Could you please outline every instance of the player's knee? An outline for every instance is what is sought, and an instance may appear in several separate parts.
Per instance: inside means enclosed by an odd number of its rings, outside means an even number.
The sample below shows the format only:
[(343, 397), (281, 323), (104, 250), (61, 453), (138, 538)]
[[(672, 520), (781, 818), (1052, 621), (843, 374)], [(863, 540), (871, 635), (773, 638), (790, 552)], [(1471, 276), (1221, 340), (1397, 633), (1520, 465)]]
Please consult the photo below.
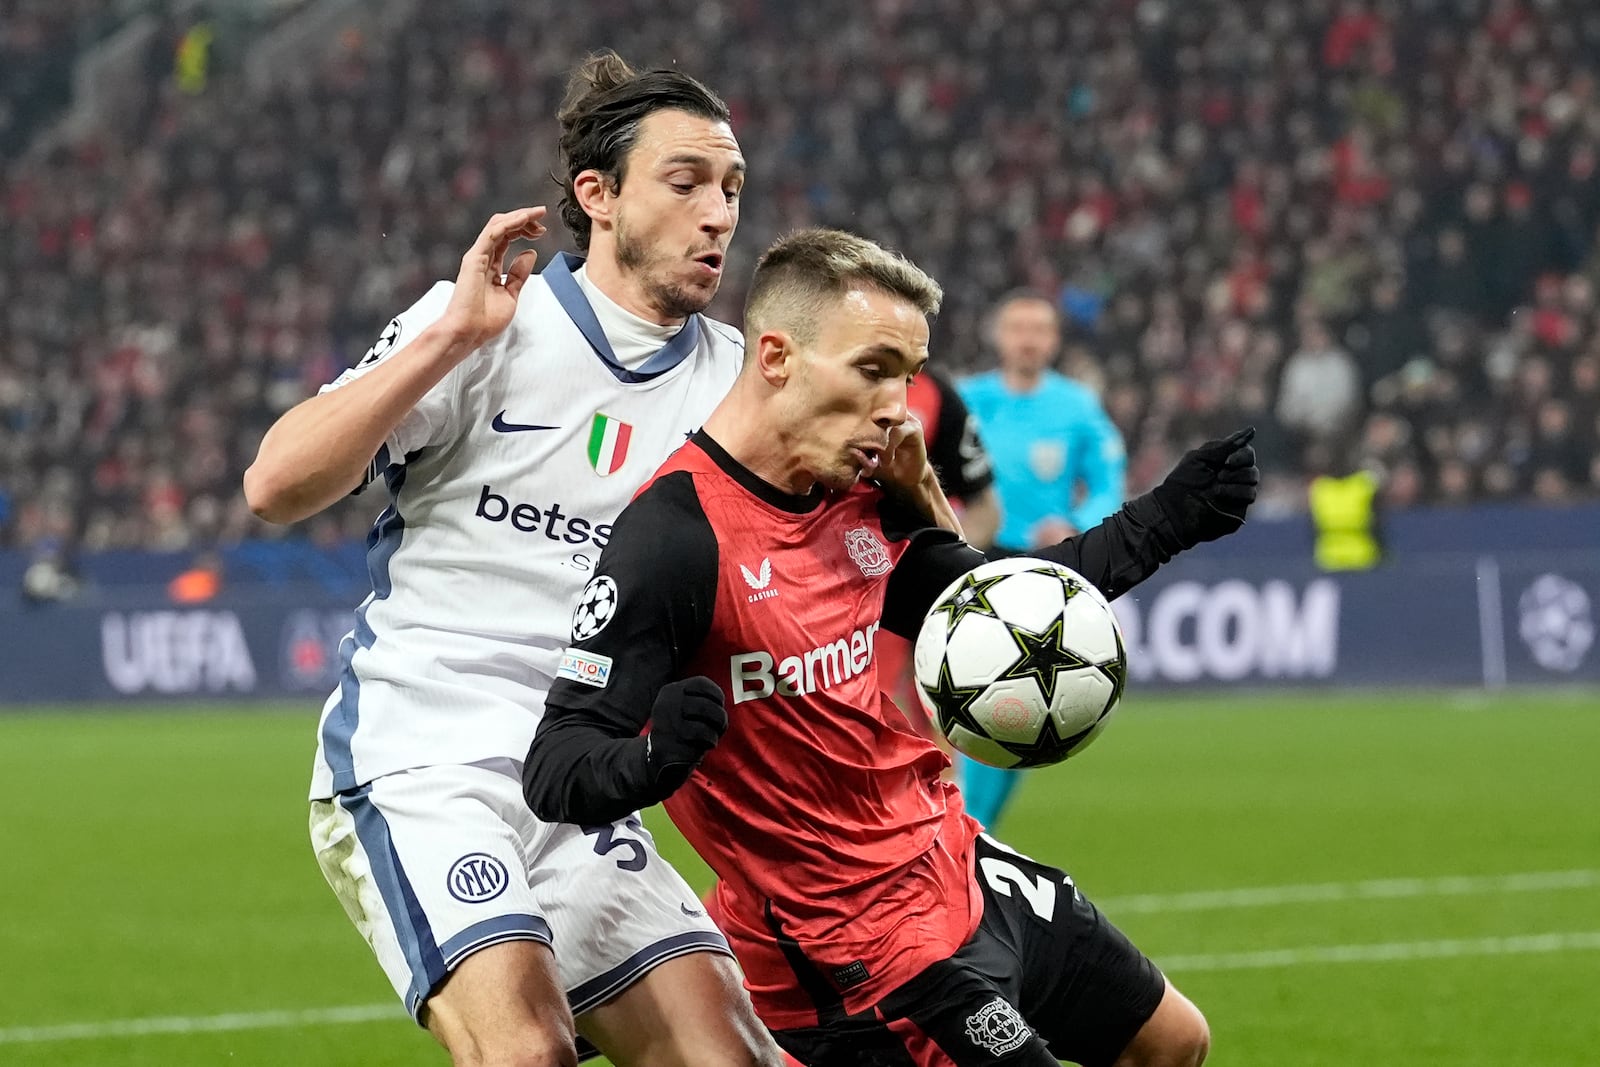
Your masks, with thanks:
[(541, 1027), (530, 1027), (519, 1031), (498, 1036), (491, 1042), (477, 1042), (464, 1049), (450, 1048), (453, 1067), (577, 1067), (578, 1057), (573, 1038)]
[(563, 1027), (530, 1020), (524, 1024), (496, 1027), (492, 1033), (467, 1033), (463, 1027), (441, 1038), (450, 1054), (453, 1067), (576, 1067), (579, 1061), (573, 1034)]
[(1210, 1050), (1210, 1035), (1209, 1026), (1204, 1016), (1193, 1004), (1186, 1001), (1184, 1013), (1171, 1041), (1171, 1058), (1168, 1062), (1174, 1067), (1199, 1067), (1205, 1060)]
[(1201, 1012), (1192, 1004), (1185, 1001), (1181, 1012), (1172, 1021), (1156, 1057), (1149, 1062), (1149, 1067), (1200, 1067), (1206, 1058), (1210, 1047), (1210, 1035), (1208, 1023)]
[(785, 1067), (793, 1061), (786, 1060), (781, 1050), (763, 1033), (761, 1037), (747, 1036), (741, 1040), (721, 1041), (714, 1047), (701, 1046), (690, 1049), (678, 1048), (676, 1061), (687, 1067)]
[(1150, 1020), (1116, 1062), (1115, 1067), (1200, 1067), (1210, 1050), (1210, 1030), (1204, 1015), (1188, 1000), (1170, 989), (1156, 1016)]

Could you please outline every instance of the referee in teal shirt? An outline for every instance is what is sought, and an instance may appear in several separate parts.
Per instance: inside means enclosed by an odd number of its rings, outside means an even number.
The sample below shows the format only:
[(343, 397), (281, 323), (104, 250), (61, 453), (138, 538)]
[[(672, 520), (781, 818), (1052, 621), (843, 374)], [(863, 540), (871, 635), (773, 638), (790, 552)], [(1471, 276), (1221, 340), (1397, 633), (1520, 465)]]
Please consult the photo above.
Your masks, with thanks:
[[(1061, 346), (1059, 311), (1049, 299), (1028, 291), (1004, 296), (993, 312), (991, 334), (1000, 369), (964, 380), (957, 390), (976, 419), (992, 460), (1002, 519), (993, 554), (1021, 555), (1097, 525), (1123, 504), (1126, 456), (1122, 439), (1094, 391), (1050, 368)], [(1021, 773), (992, 768), (958, 756), (958, 772), (968, 811), (988, 828), (996, 825)]]

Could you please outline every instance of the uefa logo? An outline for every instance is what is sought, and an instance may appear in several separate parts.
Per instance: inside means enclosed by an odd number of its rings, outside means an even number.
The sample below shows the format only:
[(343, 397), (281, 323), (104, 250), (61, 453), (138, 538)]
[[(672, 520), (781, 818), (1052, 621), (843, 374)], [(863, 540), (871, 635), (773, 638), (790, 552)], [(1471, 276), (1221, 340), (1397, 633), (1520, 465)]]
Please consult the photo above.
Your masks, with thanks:
[(451, 895), (462, 902), (471, 904), (487, 902), (496, 898), (504, 891), (509, 882), (508, 870), (501, 861), (485, 853), (473, 853), (462, 857), (453, 864), (447, 874), (447, 887)]

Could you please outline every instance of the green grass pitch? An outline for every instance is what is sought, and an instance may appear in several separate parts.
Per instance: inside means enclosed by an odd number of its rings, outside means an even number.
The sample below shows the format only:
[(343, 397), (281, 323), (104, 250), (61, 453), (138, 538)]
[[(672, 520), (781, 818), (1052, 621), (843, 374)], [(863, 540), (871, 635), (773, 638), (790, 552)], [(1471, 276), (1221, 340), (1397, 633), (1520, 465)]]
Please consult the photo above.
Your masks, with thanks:
[[(998, 835), (1020, 850), (1063, 866), (1209, 1015), (1215, 1041), (1211, 1062), (1228, 1067), (1386, 1065), (1568, 1067), (1600, 1060), (1600, 695), (1588, 693), (1271, 695), (1174, 700), (1136, 694), (1101, 741), (1067, 766), (1034, 773)], [(315, 709), (306, 707), (0, 713), (0, 1064), (114, 1067), (225, 1064), (246, 1067), (443, 1064), (443, 1053), (399, 1015), (379, 971), (323, 884), (306, 844), (304, 801)], [(708, 875), (651, 813), (667, 854), (699, 885)]]

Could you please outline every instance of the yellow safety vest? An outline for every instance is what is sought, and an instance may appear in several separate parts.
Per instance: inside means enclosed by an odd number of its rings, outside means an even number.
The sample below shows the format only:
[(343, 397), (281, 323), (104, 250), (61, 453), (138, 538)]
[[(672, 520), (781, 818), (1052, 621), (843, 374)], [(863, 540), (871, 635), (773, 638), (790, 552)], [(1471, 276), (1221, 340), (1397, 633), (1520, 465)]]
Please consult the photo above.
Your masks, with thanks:
[(201, 23), (191, 28), (182, 38), (177, 48), (174, 71), (180, 90), (189, 95), (199, 95), (206, 90), (210, 65), (210, 50), (215, 37), (209, 25)]
[(1374, 500), (1378, 487), (1376, 477), (1365, 471), (1359, 471), (1344, 477), (1320, 476), (1312, 481), (1310, 489), (1310, 508), (1316, 532), (1314, 552), (1317, 565), (1326, 570), (1363, 570), (1373, 568), (1382, 556), (1374, 526)]

